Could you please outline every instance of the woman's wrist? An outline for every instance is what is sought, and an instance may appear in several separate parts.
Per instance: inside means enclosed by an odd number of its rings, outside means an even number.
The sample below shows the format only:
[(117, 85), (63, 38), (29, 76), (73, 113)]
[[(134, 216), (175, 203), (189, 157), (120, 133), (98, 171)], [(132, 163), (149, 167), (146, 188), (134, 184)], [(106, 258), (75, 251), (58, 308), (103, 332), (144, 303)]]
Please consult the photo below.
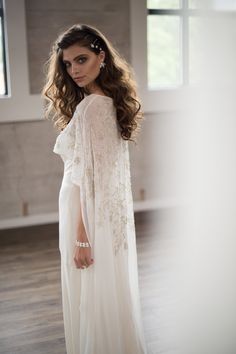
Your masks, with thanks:
[(81, 231), (78, 231), (77, 238), (76, 236), (76, 241), (81, 242), (89, 242), (89, 241), (86, 234), (85, 230)]
[(88, 240), (87, 236), (83, 233), (78, 233), (77, 237), (76, 238), (77, 241), (84, 242), (88, 242)]
[(76, 239), (75, 244), (76, 246), (85, 248), (86, 247), (91, 247), (90, 242), (89, 241), (85, 242), (81, 242), (77, 240)]

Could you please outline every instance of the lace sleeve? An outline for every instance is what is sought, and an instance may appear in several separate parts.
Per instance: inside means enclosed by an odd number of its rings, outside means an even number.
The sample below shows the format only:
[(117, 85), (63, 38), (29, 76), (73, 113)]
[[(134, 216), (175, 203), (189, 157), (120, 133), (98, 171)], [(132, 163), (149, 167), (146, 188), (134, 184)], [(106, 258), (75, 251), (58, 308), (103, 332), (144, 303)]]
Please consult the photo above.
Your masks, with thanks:
[(90, 103), (85, 112), (82, 122), (82, 131), (83, 153), (84, 157), (83, 164), (83, 174), (81, 183), (85, 192), (86, 204), (89, 200), (93, 202), (93, 211), (94, 221), (96, 225), (95, 233), (95, 238), (112, 237), (113, 247), (116, 254), (122, 245), (124, 250), (127, 248), (127, 229), (129, 221), (133, 227), (132, 213), (128, 207), (128, 203), (132, 204), (129, 169), (128, 142), (122, 139), (118, 129), (118, 125), (114, 108), (110, 102), (99, 101), (99, 103), (95, 100)]

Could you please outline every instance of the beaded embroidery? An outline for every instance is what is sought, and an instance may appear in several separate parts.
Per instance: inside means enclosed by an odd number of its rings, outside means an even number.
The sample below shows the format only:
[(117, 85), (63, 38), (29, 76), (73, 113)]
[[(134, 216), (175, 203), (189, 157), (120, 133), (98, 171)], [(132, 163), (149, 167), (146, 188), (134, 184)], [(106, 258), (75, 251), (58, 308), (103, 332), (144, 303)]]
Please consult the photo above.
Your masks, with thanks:
[(96, 105), (96, 110), (94, 114), (86, 114), (86, 109), (89, 110), (89, 105), (85, 107), (85, 113), (80, 110), (76, 110), (70, 122), (58, 137), (53, 151), (64, 156), (72, 161), (71, 174), (71, 178), (72, 182), (80, 186), (86, 199), (86, 204), (95, 206), (96, 218), (96, 227), (101, 229), (109, 223), (112, 239), (114, 253), (117, 254), (122, 248), (125, 252), (128, 248), (128, 241), (127, 236), (134, 237), (134, 228), (133, 205), (130, 176), (130, 170), (128, 146), (128, 142), (122, 139), (117, 128), (117, 122), (114, 108), (110, 101), (106, 100), (97, 100)]

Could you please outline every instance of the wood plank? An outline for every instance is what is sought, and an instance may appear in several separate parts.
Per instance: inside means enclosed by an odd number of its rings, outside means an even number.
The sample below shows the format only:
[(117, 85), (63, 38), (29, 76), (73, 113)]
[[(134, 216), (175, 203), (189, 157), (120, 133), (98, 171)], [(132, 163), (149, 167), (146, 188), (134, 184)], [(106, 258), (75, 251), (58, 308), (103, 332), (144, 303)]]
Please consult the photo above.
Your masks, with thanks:
[[(66, 354), (63, 323), (60, 275), (60, 256), (58, 246), (58, 224), (50, 224), (24, 228), (4, 230), (0, 231), (0, 322), (0, 354)], [(162, 313), (169, 298), (165, 279), (168, 268), (168, 251), (172, 243), (172, 238), (168, 230), (168, 211), (160, 211), (153, 213), (149, 212), (135, 213), (135, 217), (137, 240), (138, 264), (141, 304), (143, 320), (148, 349), (148, 354), (164, 353), (165, 347), (162, 340), (161, 330), (164, 325)]]

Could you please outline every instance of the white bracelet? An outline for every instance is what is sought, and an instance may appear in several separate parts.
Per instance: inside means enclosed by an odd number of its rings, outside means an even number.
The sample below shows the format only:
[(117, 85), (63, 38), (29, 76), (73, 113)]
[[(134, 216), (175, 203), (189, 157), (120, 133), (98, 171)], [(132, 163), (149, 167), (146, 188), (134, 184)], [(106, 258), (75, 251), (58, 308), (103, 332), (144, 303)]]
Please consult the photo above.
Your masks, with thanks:
[(81, 242), (77, 240), (75, 242), (76, 246), (83, 247), (90, 247), (90, 246), (89, 242)]

